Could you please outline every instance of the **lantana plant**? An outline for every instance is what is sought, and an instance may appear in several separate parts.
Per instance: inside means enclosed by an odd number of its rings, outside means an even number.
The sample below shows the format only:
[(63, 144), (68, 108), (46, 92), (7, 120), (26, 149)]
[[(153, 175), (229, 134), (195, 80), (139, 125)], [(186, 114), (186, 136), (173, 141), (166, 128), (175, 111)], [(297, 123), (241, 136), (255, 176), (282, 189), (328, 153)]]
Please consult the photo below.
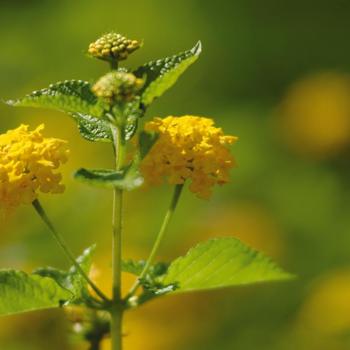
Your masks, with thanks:
[[(187, 188), (200, 198), (209, 199), (215, 186), (229, 183), (229, 171), (235, 167), (235, 160), (231, 153), (231, 146), (237, 141), (237, 137), (225, 135), (222, 129), (215, 126), (213, 119), (196, 116), (172, 116), (147, 120), (145, 116), (149, 106), (176, 82), (182, 73), (198, 59), (202, 49), (199, 41), (192, 49), (173, 56), (149, 62), (135, 69), (120, 67), (120, 63), (143, 45), (137, 40), (130, 40), (117, 33), (108, 33), (89, 45), (88, 53), (91, 57), (107, 62), (111, 70), (92, 83), (81, 80), (67, 80), (53, 84), (19, 99), (8, 101), (8, 105), (51, 108), (66, 112), (76, 123), (81, 136), (90, 142), (105, 142), (111, 144), (111, 155), (115, 160), (115, 167), (111, 169), (78, 169), (74, 175), (76, 179), (89, 185), (110, 189), (113, 193), (113, 223), (111, 251), (113, 289), (110, 298), (104, 294), (90, 273), (95, 246), (86, 249), (81, 256), (75, 257), (50, 220), (39, 200), (41, 193), (60, 193), (64, 191), (58, 167), (67, 161), (69, 151), (66, 141), (43, 137), (43, 124), (32, 131), (25, 124), (0, 136), (0, 208), (2, 216), (7, 215), (21, 204), (31, 204), (43, 221), (72, 265), (70, 269), (64, 271), (51, 267), (39, 268), (31, 273), (10, 269), (0, 270), (0, 315), (6, 315), (50, 308), (64, 308), (68, 310), (79, 306), (85, 316), (75, 319), (79, 326), (74, 328), (93, 350), (99, 349), (101, 340), (110, 336), (112, 350), (121, 350), (123, 337), (122, 322), (124, 313), (162, 296), (269, 281), (290, 279), (291, 275), (285, 272), (264, 255), (250, 248), (234, 237), (216, 238), (200, 243), (172, 262), (157, 262), (156, 258), (162, 241), (183, 192)], [(160, 185), (164, 183), (174, 190), (171, 201), (149, 255), (144, 261), (122, 260), (123, 215), (124, 209), (123, 198), (126, 192), (136, 190), (145, 184)], [(122, 271), (135, 275), (135, 282), (126, 295), (121, 293), (121, 275)]]

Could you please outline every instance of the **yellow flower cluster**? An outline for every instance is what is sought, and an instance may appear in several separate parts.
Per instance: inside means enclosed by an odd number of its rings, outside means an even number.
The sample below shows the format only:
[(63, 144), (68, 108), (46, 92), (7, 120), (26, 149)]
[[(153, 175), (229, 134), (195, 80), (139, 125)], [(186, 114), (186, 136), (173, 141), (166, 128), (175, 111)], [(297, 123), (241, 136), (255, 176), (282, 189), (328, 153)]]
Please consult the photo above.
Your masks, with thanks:
[(37, 197), (37, 191), (39, 190), (45, 193), (62, 193), (65, 187), (61, 184), (61, 174), (54, 172), (61, 164), (67, 161), (67, 156), (69, 152), (65, 141), (53, 138), (45, 138), (41, 135), (45, 125), (38, 126), (34, 131), (29, 131), (27, 125), (22, 125), (17, 128), (0, 135), (0, 209), (7, 211), (21, 204), (31, 204)]
[(194, 116), (188, 116), (176, 117), (170, 116), (164, 119), (156, 118), (145, 125), (145, 131), (159, 133), (159, 137), (154, 145), (141, 164), (141, 170), (146, 182), (152, 184), (161, 184), (165, 176), (170, 184), (183, 184), (186, 179), (191, 179), (190, 190), (195, 193), (201, 198), (209, 198), (211, 194), (211, 188), (216, 184), (222, 185), (229, 181), (229, 170), (235, 166), (235, 161), (227, 145), (232, 144), (238, 139), (233, 136), (225, 136), (221, 128), (216, 128), (212, 119)]

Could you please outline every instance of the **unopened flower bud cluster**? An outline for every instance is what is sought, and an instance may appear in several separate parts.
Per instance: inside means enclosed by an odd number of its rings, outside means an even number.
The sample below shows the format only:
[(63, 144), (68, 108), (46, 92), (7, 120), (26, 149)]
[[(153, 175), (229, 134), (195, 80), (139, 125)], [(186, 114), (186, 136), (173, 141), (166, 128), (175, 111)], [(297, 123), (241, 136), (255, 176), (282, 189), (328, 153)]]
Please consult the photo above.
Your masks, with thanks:
[(118, 61), (124, 60), (133, 52), (139, 48), (140, 48), (141, 44), (138, 40), (132, 40), (128, 39), (120, 34), (114, 33), (109, 33), (104, 35), (89, 45), (88, 53), (92, 56), (104, 60), (120, 60)]
[(121, 71), (113, 71), (108, 73), (99, 79), (92, 88), (92, 90), (96, 96), (101, 97), (105, 99), (110, 103), (122, 101), (130, 101), (141, 88), (144, 82), (142, 79), (137, 78), (134, 74)]

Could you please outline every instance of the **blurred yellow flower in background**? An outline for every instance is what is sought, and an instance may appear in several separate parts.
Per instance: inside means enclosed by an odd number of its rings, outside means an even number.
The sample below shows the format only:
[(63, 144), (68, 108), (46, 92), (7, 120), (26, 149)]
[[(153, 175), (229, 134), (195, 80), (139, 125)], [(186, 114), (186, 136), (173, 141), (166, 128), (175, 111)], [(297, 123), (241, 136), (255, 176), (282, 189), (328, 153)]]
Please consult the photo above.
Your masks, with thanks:
[(214, 122), (212, 119), (194, 116), (188, 116), (176, 117), (170, 116), (163, 119), (157, 118), (145, 125), (145, 131), (159, 133), (159, 138), (143, 161), (141, 169), (147, 183), (154, 184), (161, 184), (165, 176), (170, 184), (183, 184), (186, 179), (191, 179), (190, 190), (202, 198), (208, 198), (211, 194), (211, 187), (217, 184), (223, 185), (229, 181), (229, 170), (236, 165), (227, 145), (232, 144), (238, 139), (233, 136), (228, 136), (224, 135), (222, 129), (214, 127)]
[(45, 193), (63, 193), (64, 187), (61, 183), (61, 174), (54, 171), (63, 163), (67, 162), (67, 157), (69, 152), (65, 141), (53, 138), (44, 138), (42, 134), (45, 125), (41, 124), (33, 131), (28, 131), (29, 127), (25, 125), (20, 125), (19, 127), (4, 134), (0, 135), (0, 208), (4, 211), (8, 211), (21, 204), (30, 204), (36, 199), (38, 190)]
[(349, 301), (350, 285), (350, 267), (334, 270), (315, 280), (304, 299), (293, 325), (281, 339), (280, 348), (286, 349), (315, 350), (349, 350), (350, 342), (349, 336), (350, 332), (350, 305)]
[(345, 334), (350, 332), (350, 304), (349, 300), (350, 290), (350, 268), (339, 270), (333, 272), (316, 283), (311, 290), (309, 295), (301, 310), (299, 321), (302, 328), (311, 330), (320, 334), (334, 336)]
[(350, 144), (350, 78), (348, 75), (335, 73), (320, 73), (309, 77), (294, 84), (289, 90), (279, 109), (279, 115), (281, 118), (280, 130), (283, 138), (288, 144), (293, 149), (299, 153), (308, 155), (314, 158), (326, 158), (338, 153), (346, 146)]
[(277, 219), (263, 204), (253, 200), (247, 201), (237, 201), (234, 206), (225, 206), (221, 207), (210, 216), (210, 214), (207, 215), (208, 220), (204, 222), (201, 220), (195, 228), (191, 228), (197, 235), (196, 239), (206, 239), (215, 236), (233, 236), (241, 240), (250, 246), (265, 253), (274, 258), (283, 259), (285, 251), (285, 245), (283, 239), (283, 230), (280, 226)]

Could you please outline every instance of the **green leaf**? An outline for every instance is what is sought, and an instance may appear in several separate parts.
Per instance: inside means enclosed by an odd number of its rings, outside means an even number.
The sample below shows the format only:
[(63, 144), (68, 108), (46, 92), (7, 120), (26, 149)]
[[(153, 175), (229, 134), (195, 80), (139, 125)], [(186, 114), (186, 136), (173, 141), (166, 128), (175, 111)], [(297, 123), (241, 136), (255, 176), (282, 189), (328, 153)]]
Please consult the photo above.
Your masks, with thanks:
[(145, 265), (145, 261), (141, 260), (142, 261), (124, 260), (123, 259), (121, 268), (123, 272), (126, 272), (137, 276), (140, 275)]
[(152, 61), (138, 68), (134, 73), (136, 76), (147, 79), (141, 91), (141, 101), (144, 106), (147, 106), (151, 104), (155, 98), (159, 97), (167, 90), (174, 85), (177, 80), (185, 71), (185, 70), (197, 60), (202, 50), (201, 42), (199, 41), (192, 49), (176, 55), (162, 59)]
[[(147, 274), (141, 279), (139, 279), (139, 282), (142, 287), (142, 292), (139, 296), (128, 301), (127, 307), (133, 308), (141, 305), (155, 298), (168, 293), (175, 291), (177, 287), (175, 284), (165, 285), (162, 282), (162, 277), (166, 274), (169, 264), (161, 262), (151, 266)], [(140, 276), (145, 266), (146, 262), (142, 260), (140, 261), (126, 260), (122, 262), (122, 271), (132, 274), (136, 276)]]
[(29, 275), (24, 272), (13, 270), (0, 270), (0, 315), (7, 315), (24, 312), (59, 307), (72, 298), (72, 293), (60, 286), (54, 279), (37, 275)]
[(91, 87), (89, 83), (81, 80), (65, 80), (67, 81), (51, 84), (48, 88), (36, 91), (20, 99), (7, 101), (8, 104), (14, 106), (37, 107), (51, 108), (67, 112), (87, 114), (96, 117), (102, 117), (105, 111), (105, 103), (96, 97), (91, 90)]
[(39, 275), (42, 277), (48, 277), (53, 279), (62, 287), (71, 291), (72, 291), (72, 287), (69, 280), (68, 279), (68, 275), (69, 275), (67, 271), (60, 270), (53, 267), (42, 267), (35, 269), (32, 274)]
[(93, 117), (89, 115), (78, 113), (71, 113), (71, 115), (76, 122), (77, 122), (80, 133), (84, 138), (90, 141), (103, 142), (113, 142), (113, 137), (111, 129), (109, 123), (103, 119)]
[[(77, 270), (75, 266), (72, 266), (68, 273), (68, 279), (72, 286), (72, 291), (74, 294), (76, 300), (83, 299), (88, 295), (88, 286), (87, 282), (83, 276)], [(93, 245), (85, 250), (76, 260), (84, 272), (88, 275), (91, 268), (93, 255), (97, 245)]]
[(123, 103), (115, 104), (112, 109), (112, 113), (115, 119), (117, 120), (124, 121), (120, 124), (122, 124), (124, 128), (124, 139), (127, 141), (131, 139), (134, 135), (137, 129), (138, 125), (138, 120), (142, 117), (145, 112), (145, 110), (141, 108), (141, 101), (140, 96), (134, 96), (133, 100)]
[(127, 121), (125, 127), (125, 133), (124, 131), (125, 139), (126, 141), (130, 140), (134, 135), (136, 133), (138, 125), (138, 118), (134, 116), (129, 116), (127, 119)]
[(175, 292), (183, 292), (212, 289), (261, 282), (290, 279), (293, 276), (285, 272), (264, 255), (250, 248), (237, 239), (231, 238), (224, 238), (212, 239), (206, 242), (202, 243), (191, 249), (186, 255), (175, 260), (169, 267), (167, 272), (162, 281), (163, 285), (175, 284), (179, 287)]
[(99, 187), (110, 188), (117, 188), (130, 191), (139, 187), (143, 184), (143, 180), (135, 166), (130, 166), (120, 171), (116, 171), (111, 169), (94, 169), (90, 170), (82, 168), (77, 171), (74, 176), (78, 181), (84, 182), (90, 185)]
[[(54, 280), (63, 288), (67, 289), (72, 293), (71, 298), (69, 301), (70, 304), (77, 304), (82, 303), (89, 298), (88, 288), (87, 281), (83, 277), (77, 270), (75, 266), (72, 266), (68, 271), (64, 271), (51, 267), (40, 268), (35, 270), (33, 274), (39, 275), (43, 277), (49, 277)], [(92, 263), (92, 259), (96, 246), (97, 245), (93, 245), (85, 250), (76, 260), (79, 264), (85, 273), (88, 275), (90, 271)]]
[(143, 131), (139, 134), (139, 143), (140, 155), (141, 159), (145, 158), (145, 157), (151, 149), (154, 144), (157, 140), (159, 136), (159, 134), (155, 133), (150, 133)]
[[(136, 261), (129, 259), (131, 260), (123, 260), (122, 263), (122, 271), (125, 272), (130, 273), (134, 275), (140, 275), (144, 268), (146, 264), (147, 263), (143, 260)], [(148, 274), (153, 278), (156, 278), (165, 274), (169, 265), (169, 264), (163, 262), (159, 262), (150, 267)]]
[[(158, 262), (150, 267), (146, 275), (140, 280), (140, 284), (141, 284), (145, 292), (151, 292), (155, 295), (160, 295), (165, 293), (170, 290), (174, 290), (174, 285), (169, 285), (165, 286), (162, 282), (162, 277), (166, 274), (169, 264), (161, 262)], [(122, 271), (125, 272), (130, 273), (138, 277), (142, 272), (146, 264), (146, 262), (142, 260), (140, 261), (127, 260), (122, 262)]]

